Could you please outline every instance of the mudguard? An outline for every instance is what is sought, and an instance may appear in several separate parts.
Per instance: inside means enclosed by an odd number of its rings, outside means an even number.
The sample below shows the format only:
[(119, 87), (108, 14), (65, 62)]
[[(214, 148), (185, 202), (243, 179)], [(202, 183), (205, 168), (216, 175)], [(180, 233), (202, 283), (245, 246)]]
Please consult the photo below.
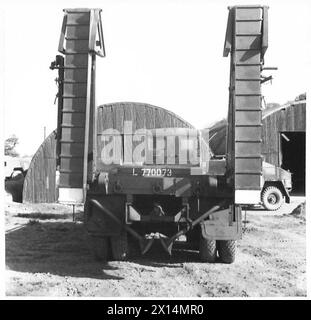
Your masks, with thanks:
[(242, 237), (241, 210), (240, 206), (231, 206), (227, 209), (214, 212), (209, 218), (209, 220), (205, 220), (200, 224), (202, 237), (209, 240), (234, 240), (241, 239)]

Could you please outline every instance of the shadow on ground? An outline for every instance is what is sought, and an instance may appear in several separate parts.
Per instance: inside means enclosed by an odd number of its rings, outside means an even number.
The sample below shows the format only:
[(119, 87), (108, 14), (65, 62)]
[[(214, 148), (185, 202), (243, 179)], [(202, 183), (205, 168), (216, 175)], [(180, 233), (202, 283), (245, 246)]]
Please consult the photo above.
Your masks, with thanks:
[(157, 267), (162, 268), (160, 267), (174, 268), (179, 265), (182, 265), (183, 263), (200, 262), (198, 251), (191, 248), (184, 242), (176, 242), (174, 243), (171, 256), (167, 253), (159, 242), (155, 242), (150, 249), (146, 254), (138, 258), (134, 258), (130, 260), (138, 264), (148, 266)]
[[(6, 242), (6, 265), (8, 269), (19, 272), (38, 273), (47, 273), (60, 276), (81, 277), (85, 277), (99, 279), (109, 279), (122, 280), (123, 278), (117, 276), (109, 275), (109, 270), (119, 269), (113, 264), (96, 261), (91, 253), (88, 238), (82, 222), (47, 221), (48, 217), (51, 219), (61, 219), (68, 215), (49, 215), (37, 213), (31, 214), (17, 214), (18, 217), (29, 218), (28, 223), (19, 228), (15, 228), (7, 232), (5, 240)], [(191, 248), (184, 242), (176, 242), (173, 247), (171, 256), (164, 250), (160, 243), (154, 243), (149, 252), (142, 256), (130, 258), (128, 261), (143, 266), (175, 268), (185, 263), (194, 262), (200, 262), (198, 251)]]
[[(148, 252), (144, 255), (139, 257), (132, 258), (131, 261), (140, 265), (144, 266), (148, 266), (158, 268), (164, 267), (169, 268), (183, 267), (184, 264), (191, 263), (205, 263), (200, 258), (198, 246), (194, 247), (186, 242), (184, 241), (176, 241), (173, 246), (172, 252), (171, 256), (164, 250), (160, 243), (155, 243)], [(218, 256), (213, 264), (225, 264)]]
[[(107, 274), (105, 271), (114, 270), (118, 267), (112, 266), (108, 263), (96, 261), (91, 253), (87, 235), (82, 222), (47, 221), (47, 219), (61, 219), (68, 218), (69, 215), (32, 213), (30, 214), (16, 214), (20, 218), (29, 218), (28, 223), (20, 227), (14, 228), (7, 232), (5, 237), (6, 247), (6, 265), (8, 269), (19, 272), (38, 273), (47, 273), (60, 276), (81, 277), (86, 277), (98, 279), (111, 279), (120, 280), (124, 278)], [(174, 268), (187, 262), (200, 262), (198, 251), (188, 247), (184, 242), (176, 242), (173, 247), (171, 256), (164, 250), (160, 243), (154, 243), (150, 251), (143, 256), (130, 258), (128, 261), (145, 266)]]
[(19, 272), (40, 273), (48, 273), (60, 276), (85, 277), (100, 279), (110, 279), (121, 280), (123, 278), (110, 275), (104, 272), (113, 268), (108, 264), (95, 261), (91, 255), (88, 245), (87, 236), (82, 223), (66, 222), (43, 222), (36, 220), (30, 220), (27, 224), (20, 228), (8, 232), (5, 237), (6, 249), (6, 265), (8, 269)]
[[(66, 219), (72, 217), (72, 213), (59, 214), (57, 213), (44, 213), (44, 214), (40, 212), (35, 212), (31, 213), (18, 213), (15, 217), (33, 219), (46, 220), (50, 220), (55, 219), (53, 220)], [(77, 218), (74, 220), (79, 221), (82, 219), (77, 219)]]

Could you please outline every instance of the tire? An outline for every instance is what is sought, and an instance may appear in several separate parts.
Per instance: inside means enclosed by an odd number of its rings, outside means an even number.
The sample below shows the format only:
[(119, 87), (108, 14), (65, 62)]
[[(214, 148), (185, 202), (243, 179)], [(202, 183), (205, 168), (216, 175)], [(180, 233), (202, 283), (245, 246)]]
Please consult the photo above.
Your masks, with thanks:
[(107, 261), (108, 257), (108, 240), (106, 237), (102, 237), (90, 236), (89, 242), (91, 251), (96, 261)]
[(201, 235), (199, 247), (199, 252), (201, 261), (206, 262), (212, 263), (216, 261), (217, 256), (216, 241), (214, 240), (208, 240), (204, 238)]
[(282, 205), (284, 201), (284, 197), (281, 190), (277, 187), (273, 186), (270, 186), (265, 188), (262, 192), (261, 199), (263, 205), (266, 210), (273, 211), (278, 210)]
[(236, 245), (236, 241), (234, 240), (218, 240), (217, 243), (217, 248), (219, 257), (221, 261), (221, 262), (231, 264), (229, 263), (233, 263), (235, 260)]
[(128, 245), (128, 239), (127, 234), (124, 230), (120, 235), (110, 237), (112, 253), (112, 256), (113, 260), (119, 261), (123, 261), (128, 259), (129, 254)]

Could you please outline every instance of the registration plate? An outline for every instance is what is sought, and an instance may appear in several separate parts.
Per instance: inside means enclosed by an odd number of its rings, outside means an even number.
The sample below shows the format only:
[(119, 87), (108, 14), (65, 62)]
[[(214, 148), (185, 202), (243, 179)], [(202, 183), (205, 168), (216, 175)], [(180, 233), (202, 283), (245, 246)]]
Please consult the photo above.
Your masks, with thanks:
[(132, 171), (133, 176), (155, 177), (171, 177), (173, 174), (172, 169), (168, 168), (133, 168)]

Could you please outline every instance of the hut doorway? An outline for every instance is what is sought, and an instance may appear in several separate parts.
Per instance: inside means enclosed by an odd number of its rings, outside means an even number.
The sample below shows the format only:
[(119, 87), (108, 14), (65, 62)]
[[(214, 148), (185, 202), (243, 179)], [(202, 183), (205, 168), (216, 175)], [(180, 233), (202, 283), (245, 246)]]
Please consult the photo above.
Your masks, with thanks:
[(283, 169), (288, 170), (292, 173), (292, 194), (305, 194), (305, 155), (306, 139), (305, 132), (292, 132), (289, 131), (285, 132), (280, 132), (280, 164)]

